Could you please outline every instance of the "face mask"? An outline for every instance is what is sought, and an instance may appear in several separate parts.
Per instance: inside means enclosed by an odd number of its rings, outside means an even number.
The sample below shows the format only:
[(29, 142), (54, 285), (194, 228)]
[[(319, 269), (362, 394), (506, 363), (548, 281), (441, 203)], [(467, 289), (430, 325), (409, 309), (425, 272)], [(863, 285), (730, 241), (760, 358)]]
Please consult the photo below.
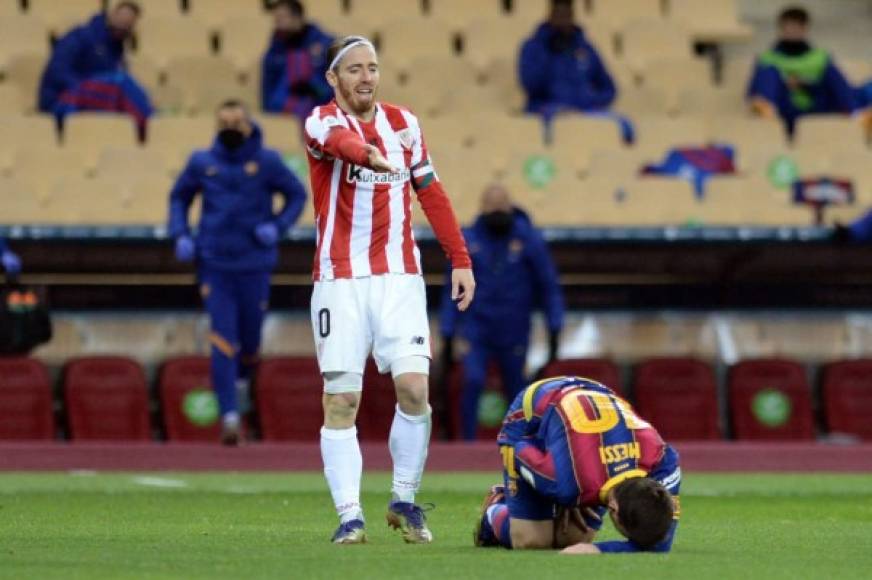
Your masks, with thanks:
[(778, 43), (776, 49), (780, 52), (789, 56), (796, 56), (806, 53), (810, 48), (808, 42), (801, 40), (783, 40)]
[(511, 213), (503, 211), (496, 211), (488, 213), (482, 215), (483, 222), (488, 232), (496, 237), (505, 237), (510, 233), (513, 223), (513, 217)]
[(131, 32), (129, 29), (118, 28), (110, 26), (109, 30), (111, 37), (117, 40), (124, 40), (130, 36)]
[(219, 131), (218, 136), (219, 141), (223, 146), (229, 150), (236, 150), (244, 143), (245, 137), (240, 130), (227, 128)]

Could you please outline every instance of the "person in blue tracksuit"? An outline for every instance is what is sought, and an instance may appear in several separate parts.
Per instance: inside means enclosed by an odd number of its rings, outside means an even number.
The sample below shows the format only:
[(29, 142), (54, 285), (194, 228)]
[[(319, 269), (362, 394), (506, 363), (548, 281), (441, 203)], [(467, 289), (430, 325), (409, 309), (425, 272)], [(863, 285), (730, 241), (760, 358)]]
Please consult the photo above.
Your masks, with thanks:
[(572, 0), (552, 0), (550, 18), (538, 27), (532, 37), (525, 41), (520, 52), (519, 73), (522, 86), (527, 96), (526, 112), (543, 114), (546, 118), (561, 110), (592, 112), (607, 110), (616, 98), (617, 90), (614, 82), (595, 48), (587, 39), (582, 28), (575, 23)]
[(826, 113), (839, 113), (850, 114), (867, 105), (863, 87), (856, 89), (851, 86), (827, 51), (811, 45), (808, 40), (810, 21), (809, 13), (802, 7), (788, 7), (780, 13), (777, 20), (778, 39), (771, 49), (760, 54), (755, 64), (747, 89), (747, 98), (753, 111), (764, 117), (773, 117), (777, 114), (785, 124), (788, 134), (792, 135), (798, 118), (804, 115)]
[[(277, 244), (283, 233), (296, 221), (302, 210), (306, 195), (303, 186), (287, 167), (278, 153), (263, 146), (261, 132), (240, 102), (230, 100), (221, 105), (217, 111), (218, 135), (211, 149), (194, 151), (171, 191), (169, 205), (169, 235), (175, 239), (176, 257), (183, 262), (196, 261), (201, 292), (210, 318), (211, 376), (223, 422), (222, 440), (226, 444), (237, 444), (240, 436), (240, 419), (237, 396), (237, 380), (247, 380), (257, 360), (261, 337), (261, 327), (267, 309), (271, 272), (277, 264), (278, 254)], [(190, 205), (198, 193), (202, 195), (202, 210), (196, 238), (192, 233), (188, 218)], [(284, 197), (284, 206), (277, 215), (273, 209), (273, 195), (276, 191)]]
[(295, 115), (302, 120), (306, 118), (314, 107), (329, 102), (334, 94), (326, 79), (327, 63), (327, 51), (335, 39), (306, 19), (303, 5), (297, 0), (280, 0), (274, 4), (272, 10), (275, 26), (269, 47), (262, 60), (261, 106), (265, 111)]
[(538, 307), (543, 308), (550, 336), (549, 360), (556, 358), (560, 331), (563, 325), (564, 306), (555, 268), (544, 241), (526, 213), (513, 205), (507, 189), (493, 184), (482, 195), (481, 214), (464, 233), (472, 259), (479, 299), (464, 313), (458, 312), (449, 297), (450, 284), (446, 284), (441, 304), (440, 328), (444, 343), (443, 360), (448, 365), (453, 357), (452, 340), (459, 331), (469, 344), (469, 351), (465, 358), (461, 415), (462, 419), (461, 433), (464, 439), (470, 440), (476, 437), (478, 401), (484, 387), (489, 362), (495, 360), (499, 368), (507, 398), (511, 400), (525, 385), (524, 369), (528, 347), (532, 312)]
[(17, 254), (10, 250), (4, 239), (0, 238), (0, 261), (7, 275), (15, 276), (21, 272), (21, 261)]
[(147, 118), (152, 114), (152, 107), (146, 92), (127, 71), (125, 60), (125, 42), (133, 32), (142, 10), (136, 2), (124, 1), (114, 6), (110, 11), (98, 13), (86, 23), (73, 29), (57, 41), (39, 82), (38, 107), (40, 111), (55, 114), (61, 123), (66, 114), (84, 110), (95, 110), (130, 114), (143, 132)]

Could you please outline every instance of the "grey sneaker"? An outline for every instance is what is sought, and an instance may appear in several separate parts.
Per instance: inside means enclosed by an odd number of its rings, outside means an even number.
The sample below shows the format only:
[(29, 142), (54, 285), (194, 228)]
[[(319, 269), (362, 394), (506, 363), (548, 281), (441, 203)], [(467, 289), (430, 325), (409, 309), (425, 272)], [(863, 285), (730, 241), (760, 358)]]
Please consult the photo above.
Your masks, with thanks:
[(397, 501), (391, 501), (386, 516), (386, 521), (390, 527), (401, 531), (405, 543), (425, 544), (433, 542), (433, 535), (426, 524), (425, 511), (431, 510), (432, 506), (426, 510), (413, 503)]

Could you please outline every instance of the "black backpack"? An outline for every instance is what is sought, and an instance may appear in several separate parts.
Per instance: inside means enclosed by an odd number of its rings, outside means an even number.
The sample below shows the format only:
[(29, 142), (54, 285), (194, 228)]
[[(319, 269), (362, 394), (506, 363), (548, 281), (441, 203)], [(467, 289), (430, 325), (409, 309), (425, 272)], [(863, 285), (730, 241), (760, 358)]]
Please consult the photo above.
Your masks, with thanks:
[(16, 280), (9, 280), (7, 284), (0, 292), (0, 354), (27, 354), (37, 346), (47, 342), (52, 339), (52, 326), (49, 313), (40, 294), (35, 289), (21, 285)]

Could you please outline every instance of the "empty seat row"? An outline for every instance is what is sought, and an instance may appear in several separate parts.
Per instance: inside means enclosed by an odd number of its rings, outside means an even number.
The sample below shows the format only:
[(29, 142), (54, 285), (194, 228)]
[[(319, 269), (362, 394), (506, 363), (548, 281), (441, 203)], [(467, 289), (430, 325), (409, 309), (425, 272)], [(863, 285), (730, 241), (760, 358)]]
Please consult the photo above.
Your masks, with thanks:
[[(714, 371), (706, 362), (691, 358), (655, 358), (641, 362), (635, 369), (631, 395), (622, 383), (619, 369), (609, 359), (570, 359), (554, 361), (544, 368), (541, 376), (583, 376), (606, 384), (633, 403), (640, 416), (652, 423), (666, 440), (718, 440), (726, 433), (721, 420), (718, 385)], [(815, 407), (805, 368), (795, 361), (783, 359), (754, 359), (740, 362), (730, 368), (727, 381), (727, 398), (729, 433), (738, 440), (812, 440), (816, 435)], [(848, 436), (866, 440), (872, 439), (872, 360), (845, 360), (823, 366), (821, 379), (822, 427), (832, 435)], [(449, 377), (449, 397), (454, 425), (459, 425), (459, 408), (462, 368)], [(495, 438), (499, 425), (479, 427), (479, 438)], [(493, 368), (486, 388), (500, 393), (499, 380)]]
[[(154, 433), (148, 384), (141, 366), (125, 357), (84, 357), (66, 363), (63, 374), (63, 419), (68, 437), (75, 441), (100, 440), (127, 441), (152, 439)], [(740, 361), (729, 370), (727, 393), (731, 434), (739, 440), (809, 440), (815, 437), (814, 403), (803, 365), (783, 358)], [(636, 368), (631, 398), (641, 416), (656, 426), (666, 440), (714, 440), (722, 438), (717, 382), (712, 368), (701, 360), (685, 358), (657, 358), (644, 361)], [(279, 357), (262, 361), (254, 381), (255, 412), (248, 427), (257, 429), (265, 441), (316, 440), (321, 423), (321, 377), (313, 357)], [(216, 405), (209, 386), (209, 360), (205, 356), (171, 358), (161, 367), (156, 386), (160, 432), (170, 441), (217, 441), (220, 428)], [(0, 359), (0, 440), (54, 439), (57, 431), (51, 383), (45, 367), (33, 358)], [(824, 366), (821, 383), (823, 426), (828, 432), (872, 441), (872, 360), (847, 360)], [(389, 431), (395, 402), (390, 376), (378, 374), (370, 360), (364, 378), (366, 389), (357, 425), (363, 439), (385, 439)], [(552, 362), (544, 371), (546, 376), (577, 375), (604, 382), (626, 398), (618, 369), (607, 359), (577, 359)], [(450, 375), (447, 391), (450, 423), (458, 424), (461, 367)], [(480, 431), (480, 437), (494, 437), (499, 427), (497, 423)], [(500, 389), (491, 376), (488, 389)]]
[[(170, 441), (217, 441), (220, 429), (216, 403), (211, 394), (208, 358), (203, 356), (180, 357), (168, 360), (160, 369), (156, 389), (159, 421), (153, 421), (149, 388), (144, 371), (138, 363), (126, 357), (106, 356), (76, 358), (64, 365), (62, 383), (62, 424), (68, 438), (74, 441), (143, 441), (152, 439), (156, 428)], [(255, 424), (264, 441), (316, 440), (322, 422), (321, 404), (322, 380), (314, 358), (282, 357), (264, 360), (254, 380)], [(58, 427), (50, 378), (44, 366), (38, 360), (25, 358), (0, 358), (0, 440), (50, 440), (55, 438)], [(389, 376), (382, 378), (371, 364), (364, 375), (370, 387), (358, 418), (358, 426), (363, 439), (386, 439), (393, 415), (394, 397)]]

